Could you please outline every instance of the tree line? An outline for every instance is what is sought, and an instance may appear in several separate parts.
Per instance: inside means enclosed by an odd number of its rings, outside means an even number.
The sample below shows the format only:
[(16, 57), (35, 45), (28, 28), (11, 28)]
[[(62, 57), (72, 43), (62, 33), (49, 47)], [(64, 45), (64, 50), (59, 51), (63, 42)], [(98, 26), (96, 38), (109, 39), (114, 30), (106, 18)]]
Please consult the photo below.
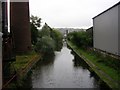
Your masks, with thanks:
[(80, 31), (78, 32), (74, 31), (76, 32), (72, 32), (67, 35), (67, 39), (76, 45), (76, 46), (84, 48), (92, 47), (93, 45), (93, 36), (85, 31)]
[(63, 43), (62, 42), (63, 36), (58, 30), (51, 28), (46, 22), (44, 25), (42, 28), (43, 29), (39, 29), (37, 28), (41, 27), (41, 18), (32, 15), (30, 19), (31, 29), (31, 41), (35, 51), (38, 53), (47, 54), (54, 53), (54, 51), (60, 51), (62, 47)]

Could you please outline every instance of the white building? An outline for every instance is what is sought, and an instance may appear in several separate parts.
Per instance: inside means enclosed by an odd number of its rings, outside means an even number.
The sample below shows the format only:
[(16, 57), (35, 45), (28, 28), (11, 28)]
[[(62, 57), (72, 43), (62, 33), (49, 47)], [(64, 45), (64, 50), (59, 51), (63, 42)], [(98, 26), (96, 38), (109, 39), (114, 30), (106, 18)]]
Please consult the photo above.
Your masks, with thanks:
[(0, 0), (0, 90), (2, 89), (2, 5)]
[(105, 11), (101, 13), (93, 18), (93, 34), (94, 48), (99, 49), (103, 51), (105, 51), (112, 54), (119, 55), (120, 57), (120, 2), (119, 2), (113, 6)]

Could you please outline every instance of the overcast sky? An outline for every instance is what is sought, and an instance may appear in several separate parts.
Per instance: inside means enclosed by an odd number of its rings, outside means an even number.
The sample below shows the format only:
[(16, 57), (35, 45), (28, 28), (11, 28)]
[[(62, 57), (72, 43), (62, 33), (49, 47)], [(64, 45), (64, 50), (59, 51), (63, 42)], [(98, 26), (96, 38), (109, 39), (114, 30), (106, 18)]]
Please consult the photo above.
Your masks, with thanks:
[(43, 23), (46, 22), (49, 26), (53, 28), (58, 27), (62, 27), (66, 28), (67, 27), (84, 28), (88, 28), (92, 26), (93, 25), (92, 22), (92, 18), (102, 12), (115, 4), (119, 2), (119, 0), (30, 0), (30, 14), (37, 16), (41, 18)]

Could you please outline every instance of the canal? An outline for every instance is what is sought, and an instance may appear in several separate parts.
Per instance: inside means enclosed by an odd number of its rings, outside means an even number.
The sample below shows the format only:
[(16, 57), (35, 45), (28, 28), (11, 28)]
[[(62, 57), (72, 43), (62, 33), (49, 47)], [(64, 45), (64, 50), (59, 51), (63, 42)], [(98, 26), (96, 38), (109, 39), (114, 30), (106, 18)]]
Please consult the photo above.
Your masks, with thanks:
[(28, 82), (31, 84), (32, 88), (97, 88), (106, 87), (100, 79), (92, 72), (90, 72), (90, 67), (80, 58), (70, 49), (64, 43), (64, 45), (60, 52), (55, 52), (55, 55), (53, 55), (45, 56), (45, 58), (36, 64), (34, 68), (32, 69), (32, 73), (30, 77), (29, 78)]

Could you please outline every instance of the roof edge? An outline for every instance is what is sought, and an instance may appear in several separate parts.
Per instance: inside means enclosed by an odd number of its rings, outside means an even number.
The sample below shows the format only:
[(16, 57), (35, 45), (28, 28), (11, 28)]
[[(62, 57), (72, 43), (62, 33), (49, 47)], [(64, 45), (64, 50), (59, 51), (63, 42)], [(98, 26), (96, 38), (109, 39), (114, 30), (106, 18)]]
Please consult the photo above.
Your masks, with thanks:
[(92, 18), (93, 19), (97, 17), (111, 9), (120, 4), (120, 1), (114, 5), (101, 13)]

